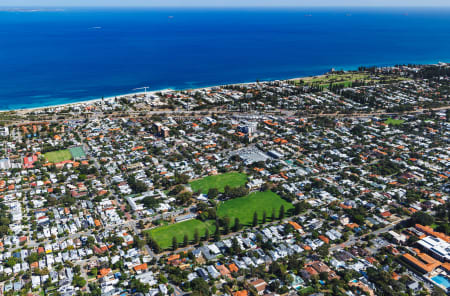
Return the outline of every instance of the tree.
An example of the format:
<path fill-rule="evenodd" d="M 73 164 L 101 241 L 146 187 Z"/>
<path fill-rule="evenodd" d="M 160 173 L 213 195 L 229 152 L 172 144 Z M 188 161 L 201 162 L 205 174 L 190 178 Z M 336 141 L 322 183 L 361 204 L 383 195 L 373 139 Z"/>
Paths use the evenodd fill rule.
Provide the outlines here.
<path fill-rule="evenodd" d="M 114 243 L 114 244 L 118 246 L 124 243 L 124 239 L 123 237 L 115 236 L 112 239 L 112 240 Z"/>
<path fill-rule="evenodd" d="M 224 234 L 228 234 L 230 231 L 230 218 L 228 217 L 224 217 L 223 222 Z"/>
<path fill-rule="evenodd" d="M 271 222 L 272 220 L 273 222 L 276 218 L 276 211 L 274 207 L 272 210 Z"/>
<path fill-rule="evenodd" d="M 326 281 L 327 280 L 329 275 L 328 276 L 328 272 L 320 272 L 319 277 L 322 281 Z"/>
<path fill-rule="evenodd" d="M 178 247 L 177 238 L 174 236 L 173 235 L 172 242 L 172 248 L 174 251 L 178 249 Z"/>
<path fill-rule="evenodd" d="M 245 186 L 241 186 L 232 188 L 231 187 L 227 185 L 224 189 L 224 196 L 231 198 L 234 198 L 248 195 L 249 191 Z"/>
<path fill-rule="evenodd" d="M 279 212 L 279 218 L 280 220 L 284 219 L 285 215 L 285 210 L 284 205 L 281 205 Z"/>
<path fill-rule="evenodd" d="M 207 196 L 208 194 L 208 197 L 213 199 L 217 197 L 219 193 L 219 190 L 216 188 L 210 188 L 208 191 Z"/>
<path fill-rule="evenodd" d="M 267 219 L 267 214 L 265 210 L 264 209 L 262 219 L 262 223 L 265 224 Z"/>
<path fill-rule="evenodd" d="M 135 278 L 134 278 L 129 282 L 129 286 L 130 290 L 134 290 L 136 292 L 144 293 L 148 292 L 149 288 L 150 288 L 148 284 L 145 284 L 143 283 L 139 280 Z"/>
<path fill-rule="evenodd" d="M 196 278 L 190 282 L 192 283 L 190 284 L 193 292 L 192 295 L 195 296 L 207 296 L 211 295 L 210 291 L 209 290 L 209 285 L 203 278 L 199 277 L 200 278 Z"/>
<path fill-rule="evenodd" d="M 192 197 L 192 193 L 188 192 L 184 192 L 180 194 L 179 193 L 177 200 L 178 204 L 183 205 L 191 204 L 190 203 L 190 201 Z"/>
<path fill-rule="evenodd" d="M 143 182 L 138 180 L 136 180 L 134 176 L 130 176 L 127 180 L 128 184 L 132 190 L 136 193 L 141 193 L 147 191 L 148 189 L 147 185 Z"/>
<path fill-rule="evenodd" d="M 189 176 L 185 174 L 175 174 L 175 183 L 178 184 L 187 184 L 189 180 Z"/>
<path fill-rule="evenodd" d="M 170 194 L 177 195 L 182 191 L 184 190 L 184 189 L 183 185 L 178 184 L 178 185 L 175 186 L 170 192 Z"/>
<path fill-rule="evenodd" d="M 93 246 L 95 242 L 95 240 L 94 236 L 88 236 L 87 239 L 87 245 L 89 246 Z"/>
<path fill-rule="evenodd" d="M 270 184 L 266 182 L 261 186 L 260 190 L 264 192 L 268 190 L 270 190 Z"/>
<path fill-rule="evenodd" d="M 6 266 L 11 267 L 11 268 L 18 263 L 19 263 L 19 260 L 15 257 L 9 257 L 6 262 Z"/>
<path fill-rule="evenodd" d="M 135 246 L 139 249 L 142 249 L 145 245 L 146 242 L 145 241 L 140 239 L 139 237 L 135 236 L 134 239 Z"/>
<path fill-rule="evenodd" d="M 147 208 L 154 208 L 158 206 L 160 202 L 158 200 L 151 196 L 148 196 L 141 200 L 141 203 Z"/>
<path fill-rule="evenodd" d="M 430 225 L 434 223 L 434 217 L 433 217 L 426 213 L 421 211 L 418 211 L 411 216 L 410 220 L 410 224 L 412 225 L 417 224 L 426 225 Z"/>
<path fill-rule="evenodd" d="M 224 188 L 224 195 L 226 196 L 230 196 L 231 194 L 231 187 L 228 185 L 227 184 Z"/>
<path fill-rule="evenodd" d="M 232 247 L 231 247 L 233 255 L 234 254 L 239 254 L 241 251 L 237 238 L 233 238 L 232 243 Z"/>
<path fill-rule="evenodd" d="M 444 296 L 446 295 L 445 291 L 438 287 L 434 287 L 432 292 L 431 295 L 432 296 Z"/>
<path fill-rule="evenodd" d="M 236 232 L 240 230 L 241 228 L 240 222 L 239 218 L 236 217 L 234 223 L 233 231 Z"/>
<path fill-rule="evenodd" d="M 359 125 L 355 125 L 351 130 L 352 135 L 357 136 L 362 136 L 364 132 L 365 129 L 364 128 L 361 124 L 357 124 Z"/>
<path fill-rule="evenodd" d="M 295 206 L 294 211 L 295 215 L 299 215 L 300 214 L 307 209 L 308 209 L 308 204 L 304 201 L 302 201 L 295 204 Z"/>
<path fill-rule="evenodd" d="M 186 247 L 188 244 L 189 243 L 188 236 L 186 233 L 184 236 L 183 242 L 183 246 Z"/>
<path fill-rule="evenodd" d="M 258 222 L 258 216 L 256 211 L 255 210 L 253 217 L 252 226 L 255 227 L 257 226 Z"/>
<path fill-rule="evenodd" d="M 89 273 L 91 274 L 89 275 L 96 276 L 97 276 L 98 272 L 98 269 L 94 267 L 94 268 L 91 269 Z"/>
<path fill-rule="evenodd" d="M 72 284 L 77 287 L 81 288 L 85 286 L 86 284 L 86 280 L 82 277 L 78 275 L 75 275 L 73 278 Z"/>
<path fill-rule="evenodd" d="M 216 223 L 216 227 L 214 237 L 214 241 L 218 242 L 219 240 L 220 242 L 220 228 L 218 223 Z"/>
<path fill-rule="evenodd" d="M 93 283 L 92 283 L 87 286 L 89 286 L 90 294 L 92 296 L 101 296 L 101 290 L 97 284 Z"/>
<path fill-rule="evenodd" d="M 168 279 L 165 277 L 163 273 L 159 273 L 158 278 L 158 282 L 160 282 L 164 284 L 167 284 L 168 283 Z"/>
<path fill-rule="evenodd" d="M 25 260 L 30 264 L 39 260 L 39 256 L 38 253 L 31 253 Z"/>
<path fill-rule="evenodd" d="M 199 232 L 198 229 L 195 229 L 194 236 L 194 244 L 198 244 L 200 240 L 199 236 Z"/>
<path fill-rule="evenodd" d="M 154 242 L 153 249 L 156 254 L 160 253 L 161 251 L 161 249 L 159 245 L 155 240 Z"/>
<path fill-rule="evenodd" d="M 205 235 L 204 239 L 205 241 L 209 241 L 210 235 L 208 227 L 205 231 Z"/>
<path fill-rule="evenodd" d="M 450 234 L 450 224 L 448 223 L 443 223 L 439 225 L 436 229 L 436 231 L 445 233 L 446 235 Z"/>
<path fill-rule="evenodd" d="M 323 244 L 323 245 L 316 249 L 316 252 L 323 258 L 327 257 L 329 254 L 329 245 L 327 244 Z"/>

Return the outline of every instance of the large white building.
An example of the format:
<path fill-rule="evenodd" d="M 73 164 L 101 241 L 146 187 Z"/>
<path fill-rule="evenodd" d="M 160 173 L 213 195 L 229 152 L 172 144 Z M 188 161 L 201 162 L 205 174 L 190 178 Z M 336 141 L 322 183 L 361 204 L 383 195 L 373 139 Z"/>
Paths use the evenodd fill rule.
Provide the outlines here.
<path fill-rule="evenodd" d="M 435 258 L 442 262 L 450 262 L 450 243 L 448 243 L 442 239 L 431 236 L 428 236 L 418 241 L 417 244 L 426 252 Z"/>
<path fill-rule="evenodd" d="M 9 136 L 9 128 L 7 127 L 0 127 L 0 136 L 5 137 Z"/>

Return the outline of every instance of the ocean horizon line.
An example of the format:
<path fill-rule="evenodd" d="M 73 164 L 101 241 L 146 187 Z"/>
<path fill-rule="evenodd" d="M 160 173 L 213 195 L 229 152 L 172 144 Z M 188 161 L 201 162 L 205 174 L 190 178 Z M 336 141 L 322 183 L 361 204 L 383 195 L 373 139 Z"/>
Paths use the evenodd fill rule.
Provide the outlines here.
<path fill-rule="evenodd" d="M 432 10 L 441 8 L 450 9 L 450 4 L 448 5 L 437 5 L 433 6 L 427 5 L 409 5 L 405 6 L 397 5 L 355 5 L 349 6 L 329 5 L 325 6 L 315 5 L 307 6 L 309 5 L 297 6 L 288 5 L 260 6 L 183 6 L 166 6 L 162 5 L 150 6 L 152 5 L 144 6 L 90 6 L 66 5 L 54 6 L 38 5 L 40 6 L 27 5 L 23 6 L 11 5 L 1 5 L 0 9 L 50 9 L 48 10 L 57 9 L 103 9 L 107 10 L 128 9 L 167 9 L 180 10 L 193 9 L 191 10 L 200 9 L 226 10 L 243 9 L 268 10 L 277 9 L 319 9 L 323 10 L 346 9 L 423 9 Z"/>

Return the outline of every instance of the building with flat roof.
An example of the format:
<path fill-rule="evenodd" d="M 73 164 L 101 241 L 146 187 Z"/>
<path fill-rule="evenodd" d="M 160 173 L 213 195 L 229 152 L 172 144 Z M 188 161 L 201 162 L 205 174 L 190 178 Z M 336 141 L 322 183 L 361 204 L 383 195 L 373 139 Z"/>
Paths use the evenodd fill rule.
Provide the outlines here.
<path fill-rule="evenodd" d="M 260 161 L 264 162 L 269 158 L 267 155 L 257 148 L 253 147 L 249 148 L 245 148 L 238 150 L 235 154 L 239 156 L 244 162 L 246 165 L 251 164 L 255 162 L 260 162 Z"/>
<path fill-rule="evenodd" d="M 9 128 L 5 126 L 6 127 L 0 127 L 0 136 L 5 137 L 7 137 L 9 134 Z"/>
<path fill-rule="evenodd" d="M 439 238 L 431 236 L 428 236 L 418 241 L 417 242 L 418 246 L 425 252 L 438 260 L 442 262 L 450 262 L 450 244 L 443 240 Z"/>

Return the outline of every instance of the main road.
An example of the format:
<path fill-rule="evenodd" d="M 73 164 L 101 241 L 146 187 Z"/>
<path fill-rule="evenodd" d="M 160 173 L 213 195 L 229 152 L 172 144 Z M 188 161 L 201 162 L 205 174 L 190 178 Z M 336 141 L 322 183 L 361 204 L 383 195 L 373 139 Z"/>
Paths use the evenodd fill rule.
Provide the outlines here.
<path fill-rule="evenodd" d="M 119 113 L 106 114 L 102 113 L 83 113 L 82 116 L 74 114 L 66 114 L 62 113 L 58 116 L 66 115 L 70 117 L 70 120 L 83 120 L 88 119 L 94 116 L 97 118 L 104 116 L 106 116 L 110 119 L 148 118 L 157 115 L 161 115 L 163 114 L 176 117 L 196 117 L 200 115 L 205 115 L 218 114 L 236 116 L 245 114 L 250 115 L 263 115 L 267 114 L 274 115 L 279 115 L 285 117 L 299 116 L 297 117 L 312 119 L 320 117 L 347 118 L 372 117 L 372 116 L 412 114 L 420 113 L 430 111 L 440 111 L 450 109 L 450 106 L 444 106 L 440 107 L 427 109 L 422 109 L 400 112 L 389 112 L 385 110 L 380 110 L 368 113 L 355 113 L 349 114 L 337 112 L 331 113 L 307 114 L 303 116 L 295 115 L 301 110 L 287 110 L 283 109 L 274 111 L 267 111 L 261 112 L 255 111 L 245 112 L 211 109 L 191 111 L 179 110 L 161 110 L 157 111 L 153 110 L 131 111 L 126 111 Z M 60 123 L 69 119 L 64 117 L 64 118 L 59 119 L 54 115 L 35 115 L 43 117 L 38 120 L 28 121 L 18 119 L 14 121 L 8 120 L 0 120 L 6 122 L 8 126 L 20 124 L 23 125 L 36 124 L 44 122 L 53 123 Z"/>

